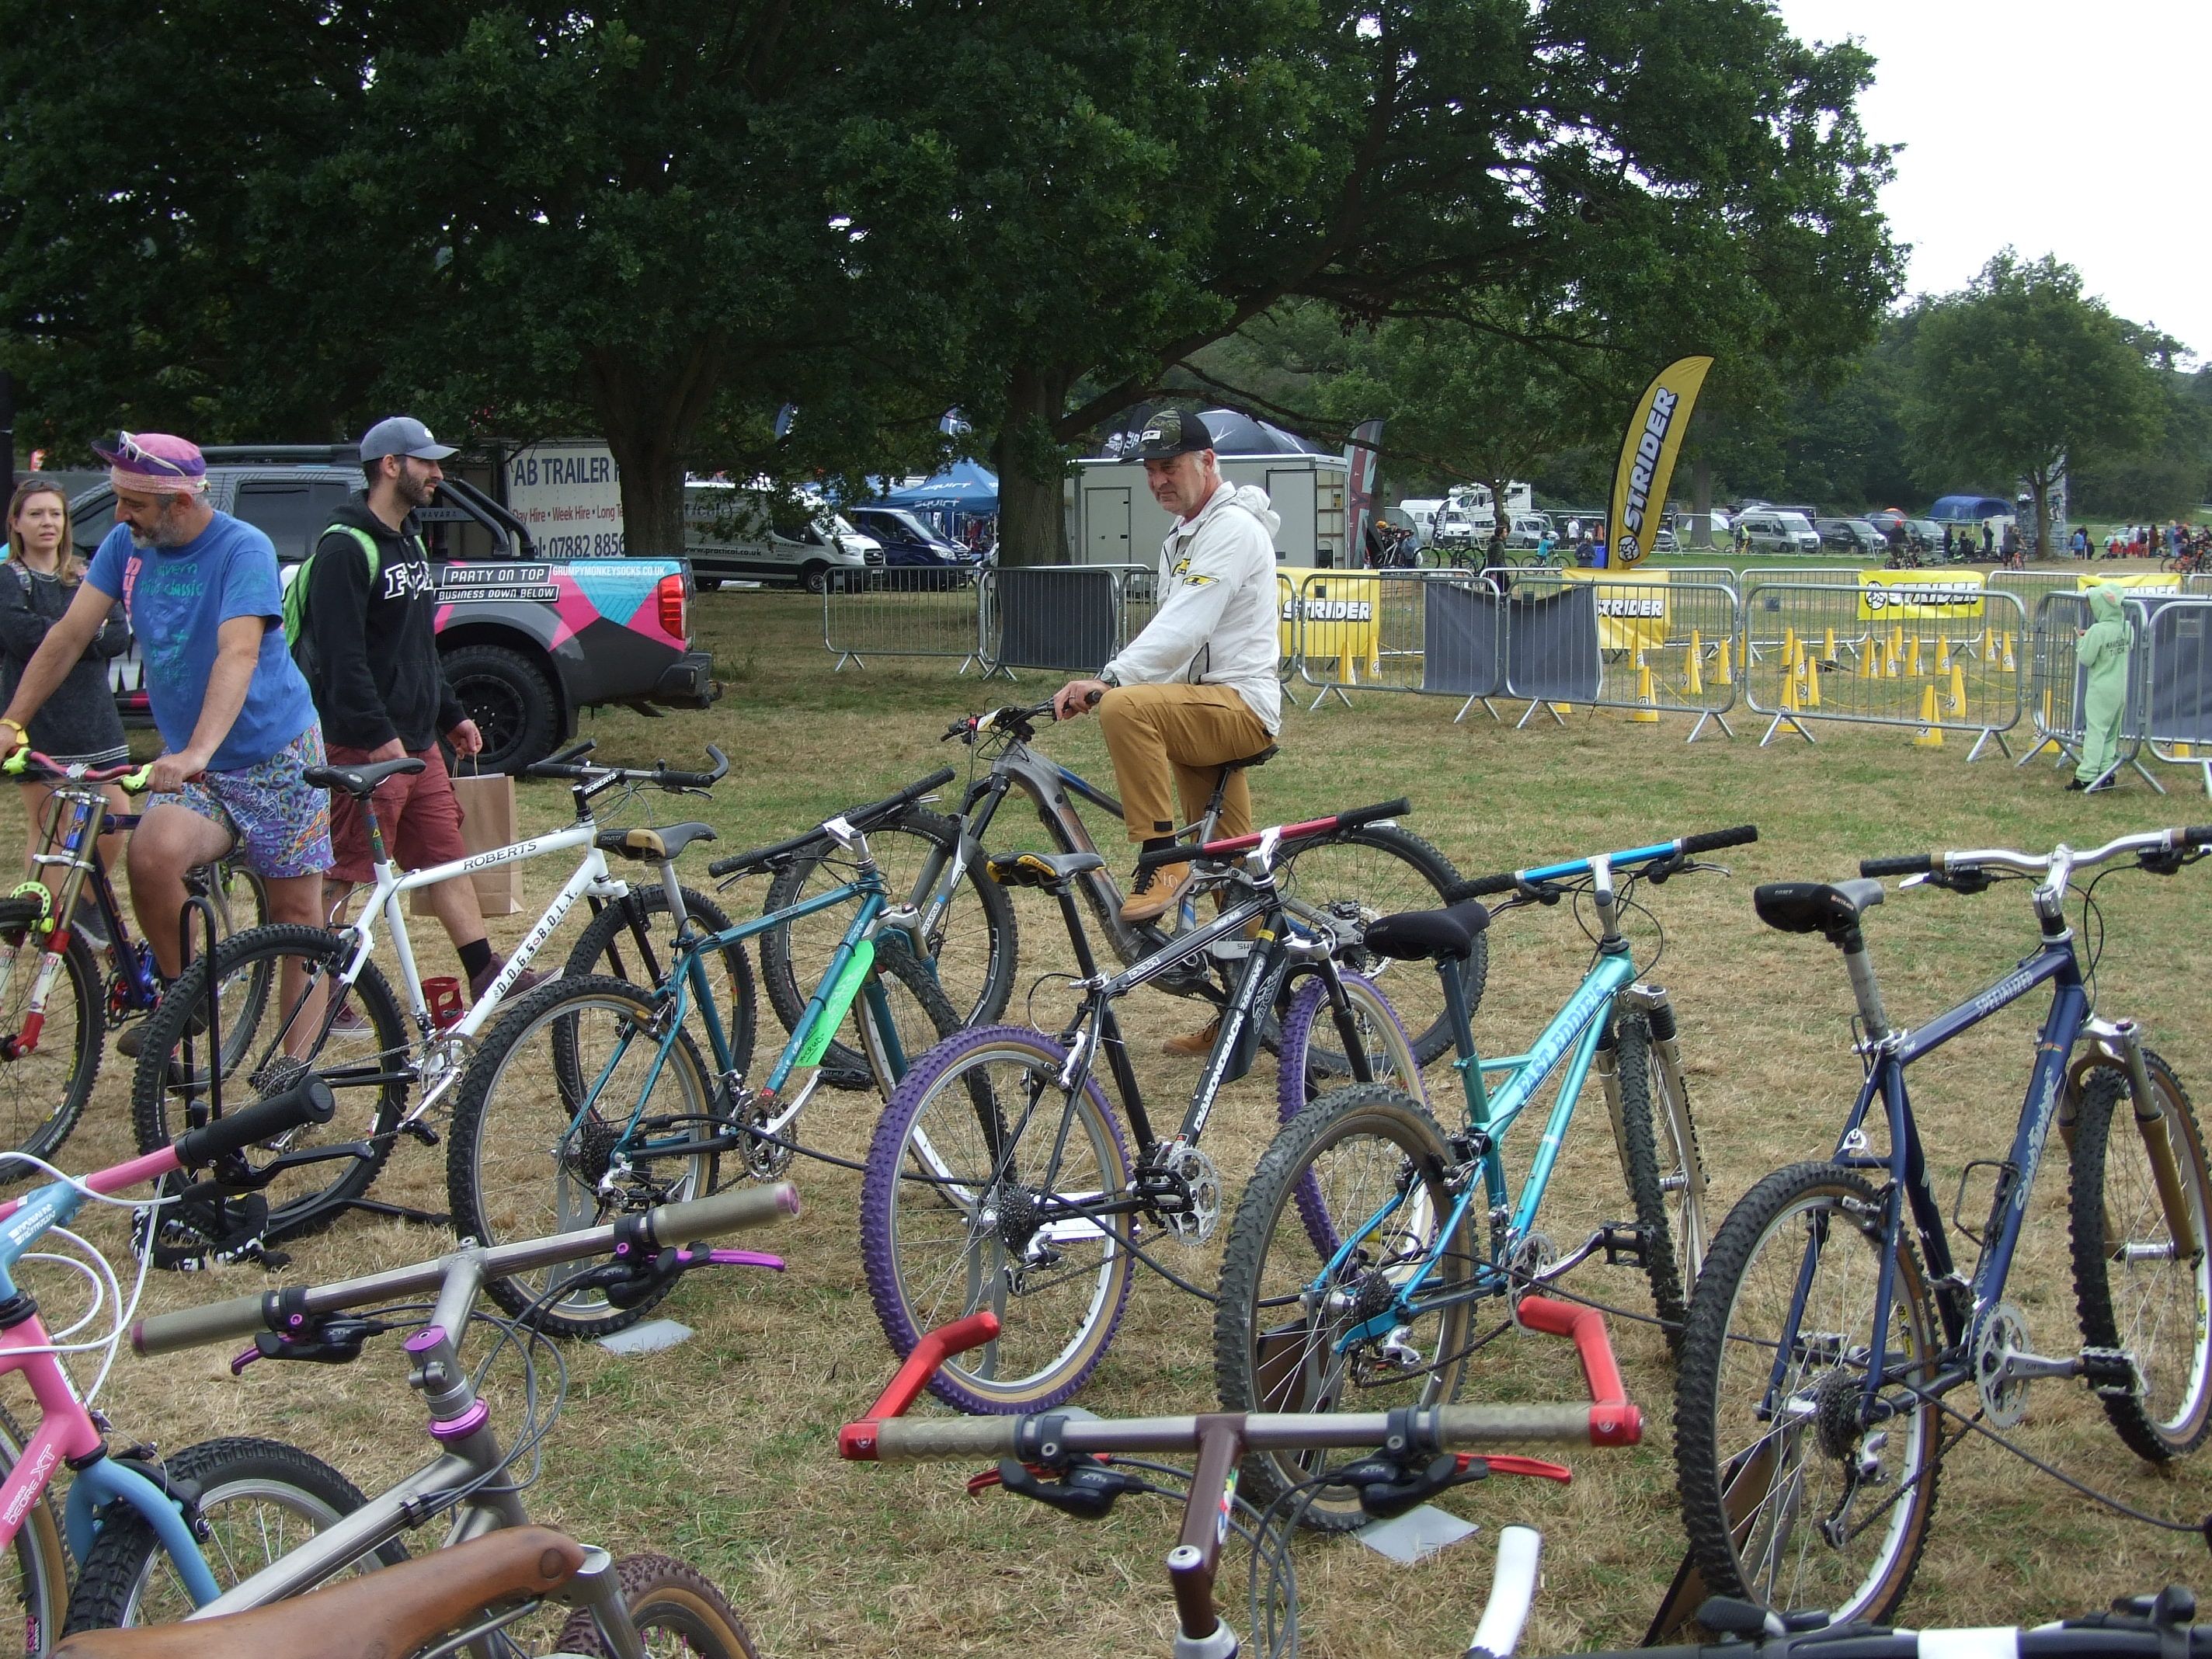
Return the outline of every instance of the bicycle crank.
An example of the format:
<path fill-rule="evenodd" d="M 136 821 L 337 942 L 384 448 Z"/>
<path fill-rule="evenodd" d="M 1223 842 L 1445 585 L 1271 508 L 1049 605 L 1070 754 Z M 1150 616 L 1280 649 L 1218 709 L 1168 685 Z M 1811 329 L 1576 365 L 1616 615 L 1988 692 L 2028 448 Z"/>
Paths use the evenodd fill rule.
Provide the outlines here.
<path fill-rule="evenodd" d="M 1171 1149 L 1154 1173 L 1147 1189 L 1164 1227 L 1183 1244 L 1195 1246 L 1210 1239 L 1218 1226 L 1221 1213 L 1222 1186 L 1218 1169 L 1209 1157 L 1194 1146 L 1182 1145 Z"/>

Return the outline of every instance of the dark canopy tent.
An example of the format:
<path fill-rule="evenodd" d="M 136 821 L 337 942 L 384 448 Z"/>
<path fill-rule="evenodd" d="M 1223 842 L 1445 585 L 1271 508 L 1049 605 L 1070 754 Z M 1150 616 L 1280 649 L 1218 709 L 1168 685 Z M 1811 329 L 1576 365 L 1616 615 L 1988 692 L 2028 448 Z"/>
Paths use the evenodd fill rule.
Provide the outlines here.
<path fill-rule="evenodd" d="M 1939 498 L 1929 510 L 1929 519 L 1940 523 L 1946 522 L 1978 524 L 1988 518 L 2012 516 L 2015 512 L 2015 504 L 2000 498 L 1975 495 L 1952 495 Z"/>

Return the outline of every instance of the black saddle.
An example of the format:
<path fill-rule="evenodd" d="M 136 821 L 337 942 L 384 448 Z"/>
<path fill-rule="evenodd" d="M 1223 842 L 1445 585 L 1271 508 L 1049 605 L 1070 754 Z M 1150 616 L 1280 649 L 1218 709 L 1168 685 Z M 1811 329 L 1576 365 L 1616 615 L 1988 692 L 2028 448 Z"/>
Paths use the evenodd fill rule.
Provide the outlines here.
<path fill-rule="evenodd" d="M 302 780 L 311 787 L 340 790 L 361 799 L 369 796 L 385 781 L 392 776 L 419 774 L 425 770 L 428 763 L 419 757 L 404 757 L 391 761 L 343 766 L 319 766 L 303 769 Z"/>
<path fill-rule="evenodd" d="M 1863 911 L 1883 902 L 1884 890 L 1879 880 L 1862 878 L 1833 884 L 1786 882 L 1760 884 L 1754 890 L 1753 901 L 1758 915 L 1765 924 L 1784 932 L 1839 936 L 1856 926 Z"/>
<path fill-rule="evenodd" d="M 1052 854 L 1024 852 L 989 857 L 986 866 L 991 878 L 1001 885 L 1043 889 L 1054 888 L 1084 873 L 1103 867 L 1106 860 L 1096 852 Z"/>
<path fill-rule="evenodd" d="M 692 822 L 654 828 L 637 828 L 600 831 L 594 839 L 597 846 L 605 852 L 641 862 L 660 862 L 674 858 L 693 842 L 717 840 L 716 833 L 710 825 Z"/>
<path fill-rule="evenodd" d="M 1279 752 L 1279 745 L 1271 744 L 1265 749 L 1254 755 L 1223 763 L 1221 769 L 1224 775 L 1243 769 L 1261 767 Z"/>
<path fill-rule="evenodd" d="M 1468 900 L 1447 908 L 1398 914 L 1380 919 L 1364 929 L 1364 946 L 1380 955 L 1402 960 L 1446 959 L 1464 960 L 1471 956 L 1474 939 L 1489 925 L 1490 913 L 1480 901 Z"/>

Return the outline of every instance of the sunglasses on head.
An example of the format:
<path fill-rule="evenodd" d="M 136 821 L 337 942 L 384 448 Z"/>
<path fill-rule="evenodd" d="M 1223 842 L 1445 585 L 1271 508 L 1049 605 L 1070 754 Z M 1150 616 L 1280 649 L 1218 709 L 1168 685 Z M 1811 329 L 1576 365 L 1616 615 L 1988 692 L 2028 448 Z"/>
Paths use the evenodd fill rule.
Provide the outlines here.
<path fill-rule="evenodd" d="M 125 431 L 118 431 L 117 449 L 121 455 L 134 463 L 161 470 L 171 475 L 182 477 L 191 476 L 183 465 L 171 459 L 155 454 L 143 447 L 136 435 Z"/>

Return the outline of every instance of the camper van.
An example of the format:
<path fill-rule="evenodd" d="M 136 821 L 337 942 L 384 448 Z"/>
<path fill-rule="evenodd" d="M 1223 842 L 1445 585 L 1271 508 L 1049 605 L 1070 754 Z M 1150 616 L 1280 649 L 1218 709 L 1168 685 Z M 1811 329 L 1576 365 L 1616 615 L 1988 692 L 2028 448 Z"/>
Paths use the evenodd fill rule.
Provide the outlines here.
<path fill-rule="evenodd" d="M 820 592 L 849 574 L 883 567 L 885 556 L 879 543 L 857 529 L 822 496 L 809 491 L 787 498 L 760 483 L 742 486 L 726 480 L 690 480 L 684 486 L 684 544 L 698 587 L 714 592 L 725 580 L 795 583 L 811 592 Z"/>

